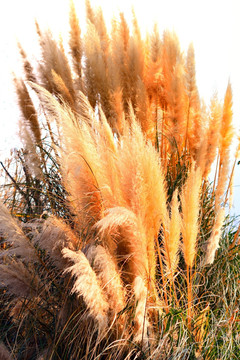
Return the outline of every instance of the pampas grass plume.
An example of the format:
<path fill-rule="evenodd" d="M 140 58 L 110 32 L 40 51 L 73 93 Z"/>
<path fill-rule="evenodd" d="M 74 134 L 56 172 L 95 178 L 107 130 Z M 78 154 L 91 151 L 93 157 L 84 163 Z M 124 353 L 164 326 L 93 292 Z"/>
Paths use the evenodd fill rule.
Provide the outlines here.
<path fill-rule="evenodd" d="M 80 81 L 82 77 L 81 61 L 82 55 L 81 30 L 79 24 L 79 20 L 78 20 L 73 0 L 71 0 L 70 3 L 70 8 L 69 21 L 71 30 L 70 31 L 69 45 L 73 61 L 74 70 L 79 77 Z"/>
<path fill-rule="evenodd" d="M 30 261 L 28 260 L 34 261 L 38 261 L 34 247 L 30 241 L 25 235 L 23 231 L 17 221 L 13 217 L 5 206 L 0 201 L 0 233 L 4 240 L 6 242 L 12 246 L 6 250 L 5 250 L 4 254 L 11 255 L 20 256 L 23 260 Z"/>
<path fill-rule="evenodd" d="M 182 227 L 181 221 L 181 217 L 179 211 L 178 192 L 179 191 L 175 190 L 172 200 L 171 207 L 171 217 L 168 222 L 169 222 L 168 228 L 165 229 L 164 238 L 164 246 L 165 262 L 167 269 L 167 276 L 173 277 L 177 267 L 178 263 L 178 256 L 180 245 L 180 239 L 181 225 Z"/>
<path fill-rule="evenodd" d="M 147 317 L 147 301 L 148 291 L 144 281 L 140 276 L 137 276 L 134 281 L 134 291 L 136 304 L 135 319 L 135 329 L 134 340 L 137 342 L 141 342 L 143 339 L 143 343 L 146 343 L 147 337 L 147 331 L 149 324 Z"/>
<path fill-rule="evenodd" d="M 34 234 L 34 242 L 38 244 L 41 248 L 46 250 L 50 257 L 50 259 L 56 267 L 57 266 L 60 270 L 66 267 L 66 260 L 64 260 L 61 253 L 62 249 L 66 247 L 72 250 L 78 249 L 81 245 L 81 239 L 77 237 L 75 232 L 65 223 L 60 219 L 53 217 L 49 217 L 44 223 L 42 227 L 41 232 Z"/>
<path fill-rule="evenodd" d="M 8 292 L 18 297 L 30 297 L 37 294 L 37 291 L 40 286 L 40 281 L 37 275 L 31 273 L 21 261 L 17 261 L 13 259 L 8 258 L 4 264 L 0 264 L 0 281 L 3 285 L 7 287 Z"/>
<path fill-rule="evenodd" d="M 63 256 L 69 260 L 69 261 L 75 263 L 64 271 L 70 273 L 75 278 L 74 285 L 71 292 L 76 293 L 78 297 L 82 296 L 90 315 L 96 320 L 99 326 L 99 330 L 104 330 L 108 323 L 108 317 L 109 305 L 101 288 L 97 279 L 96 273 L 93 270 L 84 254 L 80 251 L 75 252 L 69 249 L 65 248 L 62 251 Z"/>
<path fill-rule="evenodd" d="M 128 269 L 128 275 L 132 282 L 136 276 L 140 276 L 144 278 L 148 278 L 148 260 L 146 242 L 145 234 L 140 232 L 138 219 L 133 212 L 123 207 L 116 207 L 108 210 L 104 218 L 99 221 L 95 226 L 98 231 L 98 234 L 103 243 L 109 250 L 112 255 L 114 254 L 120 261 L 124 260 L 125 264 Z"/>
<path fill-rule="evenodd" d="M 110 310 L 113 315 L 113 320 L 116 320 L 116 315 L 122 311 L 126 305 L 125 301 L 126 295 L 123 285 L 121 277 L 121 273 L 117 266 L 117 265 L 113 258 L 110 254 L 107 249 L 100 245 L 95 246 L 90 246 L 86 253 L 86 256 L 89 262 L 92 266 L 97 275 L 97 277 L 106 296 L 110 309 Z M 124 320 L 124 316 L 121 316 L 122 326 Z"/>
<path fill-rule="evenodd" d="M 217 213 L 216 218 L 212 231 L 210 238 L 208 240 L 207 244 L 205 257 L 204 262 L 205 265 L 211 264 L 214 262 L 215 254 L 219 246 L 219 241 L 221 237 L 221 230 L 224 222 L 225 214 L 225 210 L 224 208 L 220 208 Z"/>

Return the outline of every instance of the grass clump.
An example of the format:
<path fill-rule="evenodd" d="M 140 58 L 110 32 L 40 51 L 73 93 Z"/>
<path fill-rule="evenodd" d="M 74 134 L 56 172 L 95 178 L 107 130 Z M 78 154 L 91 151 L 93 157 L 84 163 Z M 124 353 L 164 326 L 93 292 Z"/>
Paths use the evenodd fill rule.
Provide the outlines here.
<path fill-rule="evenodd" d="M 1 250 L 1 271 L 0 354 L 10 359 L 200 359 L 239 359 L 239 232 L 225 215 L 230 193 L 233 173 L 229 169 L 229 151 L 233 136 L 231 87 L 228 83 L 224 106 L 214 96 L 208 111 L 201 103 L 196 84 L 194 50 L 191 44 L 186 56 L 181 52 L 177 36 L 165 30 L 161 39 L 156 26 L 149 38 L 142 40 L 135 14 L 131 32 L 123 14 L 113 23 L 111 34 L 107 32 L 101 10 L 94 10 L 86 0 L 88 27 L 86 34 L 82 36 L 73 2 L 70 9 L 70 23 L 69 44 L 71 63 L 62 45 L 56 42 L 49 31 L 44 33 L 37 23 L 37 32 L 42 55 L 36 72 L 19 44 L 26 79 L 14 79 L 22 116 L 21 121 L 21 136 L 24 146 L 16 155 L 17 163 L 2 164 L 6 175 L 12 181 L 3 187 L 0 212 Z M 209 183 L 208 176 L 215 158 L 217 163 L 214 184 Z M 32 99 L 36 95 L 42 112 L 37 111 Z"/>

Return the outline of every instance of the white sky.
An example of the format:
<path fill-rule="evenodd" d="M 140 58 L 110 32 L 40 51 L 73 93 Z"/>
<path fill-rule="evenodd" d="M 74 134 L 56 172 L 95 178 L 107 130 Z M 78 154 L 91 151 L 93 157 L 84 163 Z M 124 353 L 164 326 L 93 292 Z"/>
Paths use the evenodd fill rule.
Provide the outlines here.
<path fill-rule="evenodd" d="M 182 50 L 186 51 L 190 42 L 194 44 L 196 60 L 197 81 L 200 94 L 208 105 L 214 91 L 218 90 L 219 98 L 223 99 L 229 77 L 233 87 L 234 114 L 234 121 L 236 128 L 240 128 L 240 43 L 239 39 L 240 31 L 240 0 L 148 0 L 144 1 L 138 0 L 100 0 L 102 1 L 92 0 L 90 4 L 102 7 L 104 16 L 109 24 L 113 13 L 117 14 L 119 10 L 124 12 L 129 22 L 131 18 L 131 9 L 133 5 L 141 29 L 151 31 L 155 21 L 158 25 L 160 34 L 166 29 L 175 30 L 179 38 Z M 17 108 L 13 94 L 14 90 L 11 81 L 11 71 L 19 71 L 19 59 L 16 49 L 16 39 L 19 39 L 26 51 L 34 56 L 36 40 L 34 24 L 34 18 L 37 18 L 42 27 L 49 27 L 57 37 L 60 31 L 64 37 L 68 30 L 68 17 L 69 5 L 68 0 L 0 0 L 0 83 L 0 154 L 9 147 L 13 147 L 17 141 L 16 133 L 17 129 Z M 80 23 L 84 24 L 85 13 L 84 0 L 75 0 Z M 240 165 L 236 170 L 236 177 L 235 186 L 240 188 Z M 240 207 L 236 206 L 236 196 L 240 197 L 240 191 L 235 191 L 235 211 L 240 215 Z"/>

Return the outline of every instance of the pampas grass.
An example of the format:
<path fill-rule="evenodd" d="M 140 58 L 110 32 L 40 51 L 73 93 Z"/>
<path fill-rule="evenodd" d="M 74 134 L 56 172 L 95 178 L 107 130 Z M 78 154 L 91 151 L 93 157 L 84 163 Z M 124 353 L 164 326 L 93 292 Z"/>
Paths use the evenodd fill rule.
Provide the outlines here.
<path fill-rule="evenodd" d="M 167 277 L 173 280 L 174 275 L 177 269 L 179 258 L 180 244 L 181 222 L 181 217 L 179 211 L 178 193 L 176 189 L 172 197 L 171 207 L 171 217 L 168 221 L 168 225 L 164 234 L 164 256 L 166 265 L 166 269 Z"/>
<path fill-rule="evenodd" d="M 146 238 L 144 232 L 142 234 L 139 228 L 139 221 L 135 214 L 125 208 L 115 207 L 117 208 L 110 209 L 104 218 L 98 222 L 95 225 L 98 230 L 98 233 L 104 245 L 108 247 L 110 252 L 114 255 L 119 262 L 123 264 L 123 271 L 126 266 L 127 270 L 126 276 L 132 281 L 136 276 L 140 276 L 144 278 L 148 278 L 148 260 Z"/>
<path fill-rule="evenodd" d="M 81 82 L 82 76 L 82 67 L 81 63 L 82 57 L 82 46 L 81 35 L 81 31 L 77 15 L 75 9 L 73 1 L 71 1 L 70 4 L 69 22 L 70 24 L 70 33 L 69 44 L 71 52 L 73 64 L 76 74 L 78 74 L 79 79 Z M 80 84 L 80 90 L 81 88 L 81 84 Z"/>
<path fill-rule="evenodd" d="M 77 293 L 78 296 L 82 296 L 85 302 L 91 316 L 98 322 L 99 326 L 99 331 L 103 331 L 106 327 L 108 322 L 107 312 L 108 314 L 109 307 L 101 288 L 98 283 L 95 272 L 92 269 L 88 261 L 84 255 L 81 251 L 74 252 L 69 249 L 65 248 L 62 251 L 64 257 L 75 264 L 69 267 L 64 271 L 72 273 L 70 274 L 75 277 L 74 285 L 72 289 L 72 293 Z"/>
<path fill-rule="evenodd" d="M 4 184 L 2 198 L 7 205 L 0 204 L 0 288 L 0 335 L 14 358 L 71 359 L 170 359 L 200 358 L 213 359 L 222 357 L 229 359 L 238 358 L 239 325 L 237 309 L 239 295 L 239 230 L 233 228 L 225 209 L 239 152 L 238 147 L 232 172 L 228 179 L 230 146 L 233 134 L 232 123 L 232 96 L 230 83 L 227 89 L 223 107 L 215 94 L 209 107 L 203 104 L 197 89 L 194 50 L 191 44 L 186 55 L 181 50 L 176 34 L 166 30 L 161 37 L 156 27 L 143 39 L 134 10 L 132 28 L 127 22 L 123 13 L 112 21 L 112 29 L 108 33 L 101 9 L 96 10 L 86 1 L 87 32 L 82 35 L 77 13 L 71 0 L 70 13 L 69 49 L 65 49 L 63 41 L 57 42 L 49 31 L 42 31 L 36 22 L 36 27 L 41 53 L 37 68 L 32 65 L 20 44 L 19 49 L 24 69 L 24 79 L 14 79 L 22 116 L 20 134 L 25 149 L 18 151 L 16 170 L 10 160 L 8 167 L 1 163 L 12 184 Z M 208 176 L 217 160 L 214 185 L 210 184 Z M 33 105 L 39 102 L 39 109 Z M 3 354 L 9 354 L 1 347 Z"/>
<path fill-rule="evenodd" d="M 208 264 L 212 264 L 214 260 L 215 256 L 215 254 L 219 246 L 219 242 L 221 235 L 221 229 L 223 225 L 224 221 L 225 214 L 225 210 L 224 208 L 220 208 L 216 216 L 215 222 L 210 238 L 209 238 L 207 243 L 205 259 L 204 263 L 207 265 Z"/>
<path fill-rule="evenodd" d="M 31 258 L 31 261 L 37 260 L 36 252 L 33 245 L 25 235 L 19 224 L 17 222 L 11 215 L 6 207 L 0 202 L 0 216 L 1 236 L 4 240 L 9 246 L 4 252 L 4 254 L 17 256 L 28 262 Z"/>
<path fill-rule="evenodd" d="M 68 225 L 59 219 L 53 217 L 49 217 L 43 224 L 40 224 L 41 231 L 38 229 L 32 231 L 34 242 L 47 252 L 50 256 L 54 264 L 60 269 L 66 267 L 66 263 L 62 256 L 62 251 L 66 246 L 72 250 L 78 250 L 81 246 L 81 238 L 76 236 L 76 235 L 69 225 Z M 36 227 L 36 221 L 31 225 Z"/>
<path fill-rule="evenodd" d="M 229 83 L 226 91 L 223 109 L 221 130 L 220 135 L 220 142 L 219 159 L 218 182 L 216 190 L 216 195 L 215 201 L 216 205 L 216 209 L 218 209 L 223 201 L 223 196 L 225 191 L 229 173 L 230 153 L 230 148 L 232 141 L 233 136 L 232 115 L 232 92 L 230 83 Z"/>
<path fill-rule="evenodd" d="M 16 261 L 12 259 L 7 259 L 4 263 L 0 265 L 0 269 L 1 273 L 0 278 L 1 283 L 7 288 L 10 293 L 15 295 L 18 297 L 31 297 L 37 294 L 38 287 L 40 287 L 40 281 L 35 274 L 27 269 L 21 261 Z"/>
<path fill-rule="evenodd" d="M 222 108 L 217 97 L 216 93 L 212 98 L 211 100 L 210 115 L 208 128 L 207 133 L 207 145 L 205 157 L 205 170 L 203 174 L 204 178 L 208 176 L 211 168 L 212 163 L 216 157 L 218 145 L 219 145 L 220 135 L 221 118 L 222 112 Z"/>
<path fill-rule="evenodd" d="M 20 109 L 26 125 L 30 127 L 34 140 L 37 145 L 42 145 L 41 137 L 41 133 L 40 126 L 39 126 L 37 113 L 35 109 L 31 98 L 29 94 L 25 83 L 24 82 L 17 79 L 15 79 L 15 86 L 18 99 L 19 107 Z"/>
<path fill-rule="evenodd" d="M 104 290 L 106 294 L 109 305 L 113 314 L 113 319 L 117 317 L 115 316 L 124 309 L 125 305 L 125 298 L 126 296 L 121 277 L 121 273 L 118 269 L 117 265 L 113 258 L 110 254 L 107 249 L 100 245 L 89 247 L 86 251 L 86 256 L 89 262 L 97 274 L 97 277 L 101 283 L 101 286 Z"/>

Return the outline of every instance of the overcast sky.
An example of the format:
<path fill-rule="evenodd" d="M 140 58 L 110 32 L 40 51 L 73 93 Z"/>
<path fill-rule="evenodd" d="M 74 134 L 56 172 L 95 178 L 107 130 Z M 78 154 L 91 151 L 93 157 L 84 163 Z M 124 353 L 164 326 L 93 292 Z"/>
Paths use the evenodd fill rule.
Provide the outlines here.
<path fill-rule="evenodd" d="M 134 7 L 140 27 L 144 31 L 152 29 L 154 22 L 158 24 L 160 34 L 165 29 L 175 30 L 179 38 L 182 50 L 186 51 L 190 42 L 194 44 L 196 60 L 197 82 L 201 98 L 202 97 L 208 105 L 211 97 L 217 89 L 220 99 L 223 99 L 229 78 L 232 84 L 234 107 L 234 122 L 236 129 L 240 127 L 240 43 L 239 39 L 240 29 L 240 0 L 148 0 L 144 1 L 136 0 L 121 0 L 103 1 L 91 0 L 92 5 L 101 5 L 107 22 L 110 23 L 110 18 L 120 10 L 124 12 L 129 20 L 131 19 L 131 7 Z M 16 42 L 18 38 L 26 50 L 34 55 L 36 51 L 36 39 L 34 25 L 34 18 L 38 19 L 41 26 L 50 28 L 56 36 L 60 31 L 64 37 L 68 30 L 68 0 L 10 0 L 6 1 L 0 0 L 0 47 L 1 51 L 0 82 L 0 158 L 6 150 L 17 145 L 18 141 L 16 134 L 17 130 L 17 119 L 18 115 L 11 78 L 11 71 L 19 72 L 19 59 L 16 49 Z M 240 166 L 236 168 L 235 185 L 235 212 L 240 215 L 240 207 L 237 200 L 240 196 Z M 76 7 L 83 28 L 85 12 L 84 0 L 76 0 Z"/>

